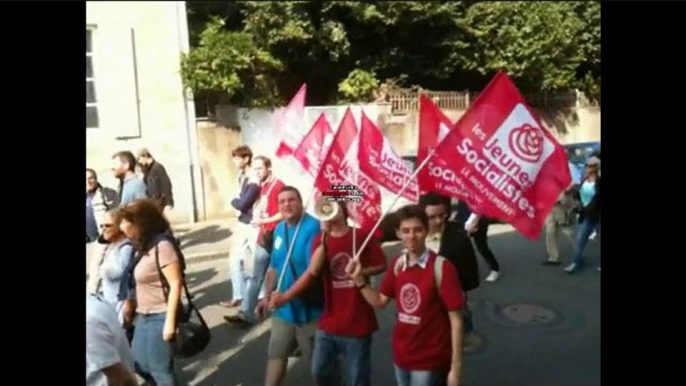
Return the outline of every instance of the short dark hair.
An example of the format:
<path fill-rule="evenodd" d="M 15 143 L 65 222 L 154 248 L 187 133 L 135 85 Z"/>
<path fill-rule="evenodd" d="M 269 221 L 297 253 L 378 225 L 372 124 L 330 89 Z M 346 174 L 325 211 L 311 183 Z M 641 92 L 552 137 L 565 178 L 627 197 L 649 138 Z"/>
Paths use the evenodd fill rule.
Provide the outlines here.
<path fill-rule="evenodd" d="M 302 197 L 298 189 L 292 186 L 288 185 L 286 185 L 281 188 L 278 193 L 277 196 L 285 192 L 294 192 L 302 204 Z"/>
<path fill-rule="evenodd" d="M 96 172 L 94 172 L 96 171 L 90 168 L 86 168 L 86 172 L 89 173 L 97 180 L 98 177 Z"/>
<path fill-rule="evenodd" d="M 443 205 L 449 210 L 451 205 L 450 204 L 450 198 L 446 196 L 434 192 L 430 192 L 421 196 L 419 200 L 419 204 L 424 210 L 428 206 L 432 206 Z"/>
<path fill-rule="evenodd" d="M 429 226 L 428 218 L 424 210 L 425 209 L 418 205 L 408 205 L 399 209 L 395 214 L 396 218 L 397 218 L 396 229 L 400 229 L 401 222 L 406 220 L 413 219 L 418 219 L 423 225 L 426 230 Z"/>
<path fill-rule="evenodd" d="M 138 152 L 138 158 L 144 157 L 149 158 L 153 158 L 153 157 L 150 152 L 147 148 L 140 148 Z"/>
<path fill-rule="evenodd" d="M 260 155 L 254 158 L 255 161 L 260 160 L 261 160 L 266 168 L 271 169 L 272 165 L 271 161 L 268 157 Z"/>
<path fill-rule="evenodd" d="M 243 145 L 236 148 L 232 151 L 232 157 L 248 158 L 248 164 L 250 164 L 252 160 L 253 154 L 252 150 L 247 146 Z"/>
<path fill-rule="evenodd" d="M 124 162 L 128 163 L 128 167 L 130 172 L 135 172 L 136 160 L 132 152 L 128 151 L 122 151 L 115 153 L 112 158 L 117 158 Z"/>

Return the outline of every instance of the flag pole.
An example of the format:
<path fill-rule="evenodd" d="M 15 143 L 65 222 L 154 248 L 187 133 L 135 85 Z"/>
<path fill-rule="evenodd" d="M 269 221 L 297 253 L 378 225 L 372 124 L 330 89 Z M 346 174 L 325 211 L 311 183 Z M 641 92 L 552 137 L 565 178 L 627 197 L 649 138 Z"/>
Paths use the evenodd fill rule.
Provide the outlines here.
<path fill-rule="evenodd" d="M 378 228 L 384 217 L 391 211 L 398 200 L 418 174 L 426 165 L 433 156 L 435 154 L 436 148 L 433 148 L 427 156 L 417 168 L 408 180 L 403 186 L 400 191 L 396 194 L 390 206 L 386 210 L 379 218 L 374 226 L 369 232 L 358 252 L 354 257 L 354 260 L 359 261 L 360 256 L 360 252 L 364 249 L 371 239 L 374 233 Z"/>

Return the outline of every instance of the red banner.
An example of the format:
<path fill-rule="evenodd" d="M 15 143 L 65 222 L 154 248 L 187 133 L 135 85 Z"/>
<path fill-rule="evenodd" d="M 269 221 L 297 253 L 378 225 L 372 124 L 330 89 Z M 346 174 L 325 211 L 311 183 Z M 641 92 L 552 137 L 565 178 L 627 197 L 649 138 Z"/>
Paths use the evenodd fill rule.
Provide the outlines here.
<path fill-rule="evenodd" d="M 348 108 L 335 135 L 324 161 L 315 180 L 315 187 L 322 192 L 341 190 L 347 191 L 350 197 L 346 200 L 350 209 L 350 214 L 361 229 L 370 229 L 381 216 L 381 196 L 378 186 L 363 173 L 359 171 L 356 150 L 353 145 L 357 134 L 357 128 L 351 112 Z M 350 186 L 356 186 L 360 192 L 355 192 L 349 189 Z"/>
<path fill-rule="evenodd" d="M 324 113 L 322 113 L 307 134 L 293 153 L 293 157 L 298 161 L 305 171 L 314 177 L 316 177 L 321 164 L 333 139 L 334 134 Z"/>
<path fill-rule="evenodd" d="M 362 111 L 361 126 L 359 138 L 358 153 L 359 167 L 361 171 L 373 180 L 393 193 L 398 194 L 404 185 L 409 182 L 409 185 L 402 195 L 409 200 L 416 202 L 418 201 L 418 188 L 416 179 L 410 181 L 413 171 L 406 165 L 402 159 L 393 149 L 389 141 L 372 121 Z"/>
<path fill-rule="evenodd" d="M 506 221 L 528 238 L 534 239 L 539 236 L 546 218 L 562 191 L 570 185 L 571 179 L 564 149 L 542 125 L 506 74 L 500 71 L 437 148 L 435 156 L 428 163 L 429 174 L 434 179 L 435 191 L 466 200 L 469 205 L 477 214 Z"/>
<path fill-rule="evenodd" d="M 416 165 L 419 166 L 431 152 L 434 149 L 453 127 L 453 123 L 443 113 L 429 98 L 422 94 L 420 97 L 419 118 L 419 124 L 418 147 Z M 420 193 L 424 194 L 431 191 L 435 191 L 433 184 L 434 180 L 430 175 L 429 168 L 425 167 L 417 173 L 417 177 Z"/>
<path fill-rule="evenodd" d="M 304 137 L 300 130 L 300 126 L 303 120 L 306 91 L 306 84 L 303 84 L 299 90 L 283 112 L 278 118 L 276 126 L 277 128 L 277 134 L 280 138 L 280 142 L 276 152 L 276 157 L 283 158 L 292 155 L 295 148 L 297 147 Z"/>

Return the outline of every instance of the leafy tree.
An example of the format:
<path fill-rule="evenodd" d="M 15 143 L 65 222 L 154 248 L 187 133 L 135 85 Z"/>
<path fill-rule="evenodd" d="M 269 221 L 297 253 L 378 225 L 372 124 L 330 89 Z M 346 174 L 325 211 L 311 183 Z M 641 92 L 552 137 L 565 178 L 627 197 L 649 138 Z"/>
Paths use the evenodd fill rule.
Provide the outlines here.
<path fill-rule="evenodd" d="M 181 74 L 185 87 L 195 92 L 197 97 L 208 102 L 242 102 L 250 106 L 268 106 L 278 103 L 278 94 L 271 75 L 282 69 L 282 64 L 271 56 L 269 52 L 256 46 L 251 35 L 243 32 L 230 32 L 223 29 L 224 21 L 214 17 L 206 26 L 205 30 L 199 35 L 199 45 L 187 54 L 182 56 Z"/>
<path fill-rule="evenodd" d="M 396 86 L 443 90 L 481 90 L 497 70 L 504 69 L 524 92 L 580 88 L 593 98 L 600 94 L 600 6 L 598 2 L 574 2 L 406 1 L 297 1 L 275 2 L 238 1 L 234 2 L 188 2 L 194 60 L 186 67 L 196 78 L 183 77 L 197 94 L 209 90 L 242 105 L 280 105 L 292 97 L 303 82 L 308 84 L 307 104 L 324 105 L 341 100 L 352 101 L 373 99 L 375 87 L 391 82 Z M 221 17 L 225 22 L 211 31 L 205 23 L 212 16 Z M 200 62 L 218 59 L 222 64 L 217 71 Z M 225 45 L 236 45 L 232 52 Z"/>
<path fill-rule="evenodd" d="M 379 81 L 376 79 L 375 74 L 360 69 L 356 69 L 351 72 L 347 78 L 340 83 L 338 89 L 343 98 L 339 101 L 343 103 L 366 102 L 371 102 L 378 97 L 374 94 L 379 88 Z"/>

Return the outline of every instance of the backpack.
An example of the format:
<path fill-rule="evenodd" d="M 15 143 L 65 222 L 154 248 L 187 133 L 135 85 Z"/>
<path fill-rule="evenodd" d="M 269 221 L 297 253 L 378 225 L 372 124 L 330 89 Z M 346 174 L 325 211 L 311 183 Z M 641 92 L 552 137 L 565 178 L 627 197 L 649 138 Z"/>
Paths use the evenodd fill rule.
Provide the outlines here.
<path fill-rule="evenodd" d="M 436 288 L 440 290 L 441 285 L 442 281 L 443 271 L 443 262 L 447 260 L 440 255 L 436 255 L 434 262 L 434 281 L 436 285 Z M 398 258 L 395 263 L 393 268 L 393 272 L 396 277 L 402 269 L 403 263 L 403 258 Z"/>

